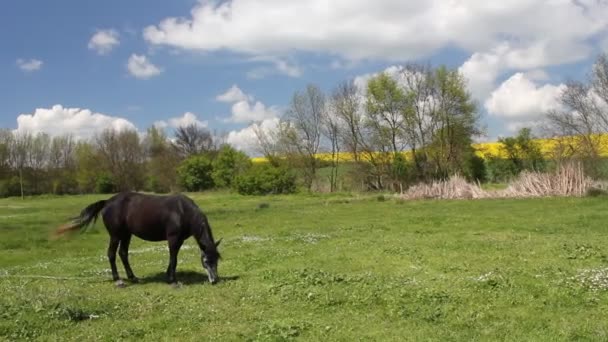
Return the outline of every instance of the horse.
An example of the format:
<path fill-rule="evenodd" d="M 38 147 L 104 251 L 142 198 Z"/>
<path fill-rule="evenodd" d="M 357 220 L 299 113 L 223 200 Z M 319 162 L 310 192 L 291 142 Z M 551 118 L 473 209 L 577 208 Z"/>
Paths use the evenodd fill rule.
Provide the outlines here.
<path fill-rule="evenodd" d="M 169 264 L 166 271 L 167 283 L 174 285 L 178 284 L 176 277 L 177 256 L 184 241 L 192 235 L 201 249 L 201 260 L 203 267 L 207 272 L 209 283 L 216 284 L 219 280 L 217 269 L 218 261 L 221 257 L 217 249 L 221 241 L 214 242 L 212 232 L 206 216 L 193 200 L 182 194 L 161 196 L 144 194 L 135 192 L 121 192 L 106 200 L 102 200 L 91 204 L 82 210 L 79 216 L 72 218 L 70 223 L 60 226 L 56 231 L 57 236 L 67 232 L 86 229 L 90 225 L 95 223 L 100 212 L 110 237 L 107 255 L 111 268 L 113 281 L 118 288 L 126 286 L 118 273 L 116 263 L 116 255 L 117 249 L 128 278 L 132 283 L 137 283 L 138 279 L 134 274 L 129 264 L 128 255 L 129 246 L 132 235 L 148 241 L 167 241 L 169 249 Z"/>

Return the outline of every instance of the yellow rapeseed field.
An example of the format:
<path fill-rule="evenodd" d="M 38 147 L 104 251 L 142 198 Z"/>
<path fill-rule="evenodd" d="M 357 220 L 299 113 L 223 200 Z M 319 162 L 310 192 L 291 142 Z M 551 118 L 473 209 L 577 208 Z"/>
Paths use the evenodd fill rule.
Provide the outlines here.
<path fill-rule="evenodd" d="M 486 142 L 484 143 L 476 143 L 472 145 L 478 156 L 485 159 L 493 157 L 504 158 L 507 156 L 506 155 L 501 142 Z M 559 143 L 556 139 L 537 139 L 535 140 L 540 146 L 541 152 L 547 156 L 550 156 L 555 151 L 556 147 Z M 599 140 L 600 148 L 600 155 L 605 157 L 608 156 L 608 134 L 595 137 Z M 346 152 L 340 152 L 338 158 L 339 162 L 350 162 L 354 160 L 352 153 Z M 331 153 L 317 153 L 317 158 L 324 161 L 331 161 L 332 157 Z M 568 138 L 562 138 L 561 142 L 573 143 L 571 144 L 576 145 L 576 137 L 570 137 Z M 255 157 L 251 159 L 255 163 L 267 162 L 265 157 Z M 406 159 L 410 159 L 411 152 L 402 152 Z M 361 154 L 363 159 L 367 159 L 365 154 Z"/>

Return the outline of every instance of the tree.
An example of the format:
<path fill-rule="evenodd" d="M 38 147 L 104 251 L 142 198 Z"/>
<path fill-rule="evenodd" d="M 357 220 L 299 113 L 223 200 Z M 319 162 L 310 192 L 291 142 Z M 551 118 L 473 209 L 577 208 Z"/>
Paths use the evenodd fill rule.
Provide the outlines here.
<path fill-rule="evenodd" d="M 56 136 L 52 138 L 50 149 L 49 164 L 49 175 L 52 179 L 52 193 L 74 193 L 77 187 L 76 176 L 76 165 L 75 154 L 76 142 L 70 134 L 62 136 Z"/>
<path fill-rule="evenodd" d="M 385 180 L 388 176 L 394 187 L 400 187 L 397 175 L 392 171 L 396 170 L 392 165 L 395 160 L 400 160 L 398 155 L 403 151 L 406 146 L 404 119 L 403 113 L 407 104 L 407 99 L 403 90 L 395 79 L 384 72 L 368 80 L 367 84 L 366 103 L 367 115 L 364 119 L 364 128 L 361 133 L 362 150 L 372 166 L 371 171 L 374 182 L 369 182 L 371 187 L 377 189 L 385 189 Z"/>
<path fill-rule="evenodd" d="M 75 147 L 76 177 L 78 188 L 81 193 L 91 193 L 96 191 L 97 181 L 99 179 L 103 176 L 107 176 L 109 173 L 102 164 L 100 166 L 100 156 L 91 143 L 84 141 L 79 141 Z"/>
<path fill-rule="evenodd" d="M 144 142 L 144 147 L 147 160 L 148 188 L 156 192 L 168 192 L 175 187 L 177 178 L 176 169 L 179 164 L 179 158 L 174 152 L 163 130 L 153 126 L 148 129 Z"/>
<path fill-rule="evenodd" d="M 203 191 L 212 188 L 214 184 L 213 182 L 212 173 L 213 169 L 211 161 L 207 157 L 200 155 L 195 155 L 184 160 L 178 167 L 177 172 L 180 185 L 184 187 L 188 191 Z"/>
<path fill-rule="evenodd" d="M 264 125 L 267 121 L 253 123 L 251 126 L 257 141 L 257 150 L 267 159 L 269 163 L 275 167 L 277 167 L 281 164 L 280 158 L 281 150 L 280 146 L 281 126 L 283 125 L 280 121 L 277 126 Z"/>
<path fill-rule="evenodd" d="M 337 189 L 339 158 L 340 148 L 340 136 L 339 117 L 336 116 L 334 112 L 330 110 L 326 110 L 322 119 L 322 132 L 326 139 L 329 141 L 331 154 L 331 170 L 329 178 L 330 182 L 330 192 L 335 192 Z"/>
<path fill-rule="evenodd" d="M 207 129 L 197 124 L 190 124 L 190 125 L 178 127 L 175 132 L 175 140 L 173 144 L 177 152 L 184 158 L 193 155 L 209 152 L 214 150 L 214 140 L 211 132 Z"/>
<path fill-rule="evenodd" d="M 294 94 L 291 101 L 290 106 L 286 113 L 283 124 L 280 139 L 282 146 L 286 148 L 289 156 L 290 154 L 299 165 L 304 175 L 304 185 L 310 191 L 316 176 L 316 172 L 319 166 L 316 157 L 319 150 L 321 140 L 323 119 L 325 116 L 326 107 L 325 96 L 321 90 L 315 85 L 308 85 L 305 91 L 299 91 Z"/>
<path fill-rule="evenodd" d="M 4 179 L 5 177 L 8 178 L 11 170 L 11 149 L 13 145 L 13 135 L 11 131 L 7 129 L 0 129 L 0 178 Z"/>
<path fill-rule="evenodd" d="M 28 165 L 31 172 L 31 192 L 37 194 L 44 192 L 40 184 L 45 181 L 44 172 L 48 164 L 49 155 L 49 151 L 51 143 L 50 137 L 48 134 L 40 132 L 33 137 L 28 156 Z"/>
<path fill-rule="evenodd" d="M 521 128 L 516 137 L 502 138 L 498 141 L 502 144 L 508 160 L 512 163 L 515 174 L 517 174 L 524 170 L 539 171 L 543 171 L 545 167 L 544 161 L 540 146 L 533 138 L 530 128 Z"/>
<path fill-rule="evenodd" d="M 103 131 L 96 139 L 97 148 L 105 169 L 112 176 L 118 191 L 138 190 L 142 188 L 144 183 L 144 172 L 143 167 L 144 155 L 144 151 L 137 132 L 133 130 L 128 130 L 118 131 L 110 129 Z"/>
<path fill-rule="evenodd" d="M 33 142 L 33 138 L 31 134 L 26 132 L 17 133 L 12 141 L 11 154 L 11 158 L 13 167 L 18 171 L 19 176 L 20 194 L 23 199 L 24 197 L 24 169 L 28 166 L 29 156 Z"/>
<path fill-rule="evenodd" d="M 429 152 L 430 157 L 434 164 L 433 176 L 437 178 L 446 178 L 455 173 L 464 173 L 471 165 L 474 152 L 471 146 L 474 136 L 480 133 L 478 126 L 479 117 L 476 112 L 476 106 L 467 90 L 464 78 L 457 70 L 449 70 L 443 66 L 434 70 L 432 83 L 434 89 L 433 93 L 434 97 L 432 101 L 436 103 L 433 118 L 433 136 Z"/>
<path fill-rule="evenodd" d="M 361 138 L 361 133 L 362 115 L 361 111 L 362 103 L 357 87 L 353 81 L 348 81 L 340 84 L 335 88 L 331 100 L 331 108 L 338 121 L 339 134 L 343 145 L 348 152 L 352 153 L 355 162 L 359 162 L 360 158 Z"/>
<path fill-rule="evenodd" d="M 212 172 L 212 176 L 215 186 L 229 188 L 233 186 L 236 177 L 247 171 L 252 165 L 250 158 L 244 153 L 236 150 L 228 145 L 223 145 L 220 149 L 216 157 L 212 163 L 213 170 Z"/>
<path fill-rule="evenodd" d="M 600 54 L 593 66 L 590 77 L 585 82 L 579 81 L 569 81 L 559 97 L 560 109 L 552 110 L 547 113 L 547 131 L 557 142 L 558 149 L 556 153 L 557 160 L 575 158 L 581 159 L 586 162 L 587 171 L 597 176 L 600 171 L 598 160 L 600 156 L 599 151 L 601 139 L 601 134 L 608 132 L 608 54 Z"/>
<path fill-rule="evenodd" d="M 385 73 L 382 73 L 377 76 L 370 79 L 367 85 L 367 100 L 366 105 L 368 117 L 367 123 L 373 130 L 377 140 L 382 147 L 387 146 L 390 151 L 394 154 L 401 152 L 405 146 L 405 141 L 403 138 L 404 118 L 402 114 L 406 104 L 406 97 L 403 91 L 399 86 L 396 80 Z"/>

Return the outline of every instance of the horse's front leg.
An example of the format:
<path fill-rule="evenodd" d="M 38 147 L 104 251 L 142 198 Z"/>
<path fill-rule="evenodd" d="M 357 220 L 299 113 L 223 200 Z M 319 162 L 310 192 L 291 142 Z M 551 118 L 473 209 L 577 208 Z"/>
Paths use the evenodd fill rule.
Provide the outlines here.
<path fill-rule="evenodd" d="M 169 261 L 169 265 L 167 271 L 167 280 L 169 284 L 177 284 L 176 275 L 177 257 L 180 249 L 183 243 L 183 239 L 177 238 L 169 238 L 168 240 L 170 257 Z"/>

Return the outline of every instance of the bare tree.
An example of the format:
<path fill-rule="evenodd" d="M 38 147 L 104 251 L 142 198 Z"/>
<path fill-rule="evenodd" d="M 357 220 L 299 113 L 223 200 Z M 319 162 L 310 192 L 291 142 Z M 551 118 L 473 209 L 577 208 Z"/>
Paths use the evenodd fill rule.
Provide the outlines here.
<path fill-rule="evenodd" d="M 140 142 L 139 136 L 136 131 L 126 130 L 119 132 L 111 129 L 107 129 L 97 136 L 96 141 L 98 150 L 103 160 L 107 170 L 112 176 L 117 185 L 118 190 L 138 190 L 142 188 L 144 180 L 143 170 L 144 152 L 143 148 Z"/>
<path fill-rule="evenodd" d="M 280 163 L 280 150 L 279 146 L 280 134 L 280 124 L 275 127 L 264 127 L 263 122 L 252 123 L 252 129 L 255 135 L 257 142 L 257 152 L 261 153 L 274 167 L 278 167 Z"/>
<path fill-rule="evenodd" d="M 599 171 L 597 162 L 599 158 L 601 134 L 608 132 L 608 58 L 606 54 L 602 54 L 597 59 L 587 82 L 569 81 L 564 91 L 560 94 L 559 99 L 562 108 L 547 112 L 547 133 L 557 141 L 558 150 L 556 152 L 558 158 L 580 158 L 586 161 L 588 171 L 594 173 Z"/>
<path fill-rule="evenodd" d="M 169 141 L 163 130 L 153 126 L 148 131 L 144 140 L 144 146 L 147 159 L 147 172 L 150 178 L 151 185 L 149 184 L 153 191 L 160 192 L 167 192 L 176 187 L 176 169 L 179 162 L 179 157 L 174 154 Z"/>
<path fill-rule="evenodd" d="M 340 119 L 330 107 L 325 112 L 322 121 L 322 133 L 328 141 L 330 146 L 331 160 L 331 170 L 329 178 L 330 182 L 330 192 L 335 192 L 337 189 L 339 158 L 340 148 Z"/>
<path fill-rule="evenodd" d="M 362 101 L 357 87 L 353 81 L 349 81 L 339 84 L 334 91 L 331 100 L 331 107 L 334 114 L 338 120 L 339 131 L 341 140 L 347 151 L 351 152 L 356 163 L 360 160 L 361 136 L 362 113 L 361 112 Z"/>
<path fill-rule="evenodd" d="M 41 182 L 43 182 L 45 177 L 42 176 L 45 170 L 48 165 L 51 140 L 49 135 L 45 133 L 38 133 L 33 138 L 29 153 L 28 154 L 28 165 L 31 171 L 31 188 L 33 192 L 37 194 L 42 192 L 41 186 Z"/>
<path fill-rule="evenodd" d="M 20 193 L 22 198 L 24 198 L 24 169 L 28 166 L 29 156 L 33 142 L 33 138 L 31 134 L 26 132 L 15 134 L 14 138 L 12 142 L 11 153 L 11 158 L 13 167 L 17 170 L 19 174 L 20 188 Z"/>
<path fill-rule="evenodd" d="M 74 152 L 76 147 L 76 143 L 72 135 L 68 134 L 66 135 L 53 137 L 50 148 L 50 161 L 49 159 L 51 169 L 65 169 L 70 170 L 74 168 L 75 164 L 74 156 Z"/>
<path fill-rule="evenodd" d="M 316 176 L 316 172 L 319 166 L 316 157 L 319 150 L 321 140 L 323 119 L 325 116 L 326 107 L 325 96 L 321 90 L 315 85 L 309 85 L 304 92 L 297 92 L 293 95 L 290 106 L 285 117 L 285 124 L 281 139 L 287 148 L 292 148 L 297 154 L 297 158 L 301 161 L 305 185 L 310 191 Z"/>
<path fill-rule="evenodd" d="M 173 145 L 180 155 L 183 157 L 200 154 L 214 150 L 214 141 L 213 136 L 209 130 L 196 124 L 190 124 L 190 125 L 178 127 L 175 132 L 175 140 Z"/>
<path fill-rule="evenodd" d="M 76 143 L 72 135 L 68 134 L 66 135 L 53 137 L 51 142 L 48 169 L 49 175 L 52 179 L 52 189 L 53 193 L 74 193 L 77 187 L 76 174 L 76 158 L 75 153 L 76 147 Z"/>

